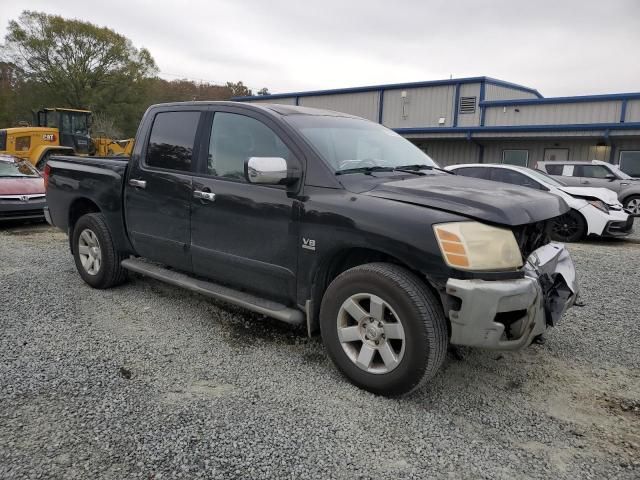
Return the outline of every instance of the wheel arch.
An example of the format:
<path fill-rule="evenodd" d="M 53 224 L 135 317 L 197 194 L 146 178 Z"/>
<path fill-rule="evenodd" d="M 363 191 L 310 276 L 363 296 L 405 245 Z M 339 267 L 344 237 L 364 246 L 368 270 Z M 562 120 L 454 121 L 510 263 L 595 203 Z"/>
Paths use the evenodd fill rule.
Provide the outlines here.
<path fill-rule="evenodd" d="M 406 262 L 396 256 L 382 250 L 356 246 L 346 246 L 325 255 L 313 277 L 313 282 L 311 286 L 311 299 L 307 313 L 308 331 L 310 335 L 318 333 L 320 329 L 319 322 L 320 305 L 325 292 L 333 280 L 343 272 L 357 266 L 376 262 L 391 263 L 405 268 L 413 273 L 419 278 L 424 278 L 423 274 L 413 268 Z M 424 285 L 438 295 L 436 291 L 430 283 L 425 280 Z"/>
<path fill-rule="evenodd" d="M 625 191 L 623 197 L 619 199 L 622 204 L 624 205 L 626 201 L 630 199 L 632 197 L 639 197 L 640 199 L 640 190 L 636 191 L 634 190 L 632 191 L 626 192 Z"/>
<path fill-rule="evenodd" d="M 68 221 L 68 230 L 69 244 L 71 253 L 74 253 L 74 248 L 72 238 L 75 225 L 80 218 L 84 215 L 92 213 L 102 213 L 101 210 L 97 204 L 91 200 L 85 197 L 80 197 L 73 200 L 69 206 Z"/>

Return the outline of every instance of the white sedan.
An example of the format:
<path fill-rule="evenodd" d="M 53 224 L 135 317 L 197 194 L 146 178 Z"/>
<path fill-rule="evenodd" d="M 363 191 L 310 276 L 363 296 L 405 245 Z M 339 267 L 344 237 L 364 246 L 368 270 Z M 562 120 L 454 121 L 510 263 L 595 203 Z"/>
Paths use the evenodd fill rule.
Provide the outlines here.
<path fill-rule="evenodd" d="M 446 169 L 460 175 L 496 181 L 547 191 L 564 199 L 571 210 L 565 214 L 553 220 L 550 234 L 553 240 L 568 242 L 575 242 L 589 235 L 604 236 L 624 236 L 632 233 L 633 217 L 623 210 L 622 204 L 618 201 L 617 194 L 611 190 L 604 188 L 582 187 L 569 187 L 562 182 L 542 172 L 519 166 L 503 164 L 463 164 L 446 167 Z"/>

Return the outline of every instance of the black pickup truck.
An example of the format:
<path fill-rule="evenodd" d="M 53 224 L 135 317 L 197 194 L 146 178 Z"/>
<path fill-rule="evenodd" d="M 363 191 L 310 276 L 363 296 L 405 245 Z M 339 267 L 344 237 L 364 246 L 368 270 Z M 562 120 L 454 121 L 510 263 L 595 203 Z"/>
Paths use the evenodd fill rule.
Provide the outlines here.
<path fill-rule="evenodd" d="M 130 270 L 293 324 L 306 324 L 309 334 L 320 332 L 330 358 L 352 383 L 376 393 L 395 396 L 412 390 L 440 368 L 449 344 L 501 349 L 525 348 L 576 301 L 577 288 L 573 263 L 563 245 L 548 242 L 549 220 L 569 210 L 562 200 L 545 192 L 453 175 L 440 169 L 432 159 L 396 133 L 372 122 L 341 113 L 281 105 L 253 105 L 228 102 L 194 102 L 150 106 L 140 125 L 131 159 L 55 156 L 45 168 L 49 223 L 69 232 L 70 248 L 80 275 L 93 288 L 107 288 L 124 282 Z"/>

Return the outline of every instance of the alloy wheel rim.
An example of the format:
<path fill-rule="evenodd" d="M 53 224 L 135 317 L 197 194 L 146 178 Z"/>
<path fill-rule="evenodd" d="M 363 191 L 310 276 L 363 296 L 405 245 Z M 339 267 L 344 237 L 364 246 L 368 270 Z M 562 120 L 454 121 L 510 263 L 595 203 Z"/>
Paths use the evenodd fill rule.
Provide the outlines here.
<path fill-rule="evenodd" d="M 574 235 L 578 232 L 578 227 L 577 223 L 574 218 L 566 214 L 564 214 L 556 219 L 553 224 L 553 231 L 560 236 L 564 238 L 568 238 Z"/>
<path fill-rule="evenodd" d="M 338 338 L 347 357 L 360 369 L 373 374 L 387 374 L 399 366 L 404 356 L 406 342 L 404 329 L 400 319 L 388 303 L 376 295 L 365 293 L 359 293 L 351 296 L 344 301 L 339 310 L 337 318 L 337 328 Z"/>
<path fill-rule="evenodd" d="M 97 237 L 93 231 L 89 229 L 85 229 L 80 234 L 78 242 L 78 252 L 83 269 L 90 275 L 97 275 L 100 270 L 102 259 L 100 244 Z"/>
<path fill-rule="evenodd" d="M 628 202 L 627 206 L 627 210 L 629 210 L 632 214 L 636 215 L 640 214 L 640 199 L 633 199 Z"/>

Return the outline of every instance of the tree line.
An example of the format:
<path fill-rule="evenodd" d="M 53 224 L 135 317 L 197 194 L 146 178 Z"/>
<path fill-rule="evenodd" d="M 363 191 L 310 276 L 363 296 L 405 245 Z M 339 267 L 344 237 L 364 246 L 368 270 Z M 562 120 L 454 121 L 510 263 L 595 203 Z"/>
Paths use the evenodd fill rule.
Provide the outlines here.
<path fill-rule="evenodd" d="M 82 21 L 39 12 L 24 11 L 18 19 L 9 21 L 8 31 L 0 48 L 0 128 L 15 126 L 33 122 L 33 111 L 46 107 L 60 107 L 88 109 L 95 113 L 93 130 L 117 138 L 133 136 L 143 113 L 149 105 L 163 102 L 201 100 L 226 100 L 232 97 L 254 94 L 240 81 L 217 85 L 209 83 L 199 83 L 185 79 L 167 81 L 158 76 L 158 69 L 150 52 L 143 48 L 136 48 L 129 39 L 111 29 Z M 268 89 L 262 88 L 257 94 L 268 94 Z"/>

